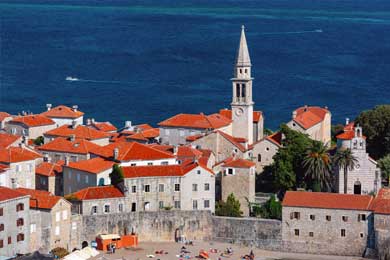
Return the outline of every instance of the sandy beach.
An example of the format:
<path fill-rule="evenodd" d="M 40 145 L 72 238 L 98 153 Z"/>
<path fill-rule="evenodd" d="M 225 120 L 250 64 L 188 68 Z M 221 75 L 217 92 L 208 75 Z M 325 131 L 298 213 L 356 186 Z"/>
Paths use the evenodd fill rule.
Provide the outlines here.
<path fill-rule="evenodd" d="M 185 246 L 190 253 L 187 254 L 188 258 L 180 257 L 180 250 L 183 244 L 171 242 L 141 242 L 137 248 L 117 250 L 115 254 L 102 253 L 93 259 L 96 260 L 103 260 L 107 259 L 114 260 L 144 260 L 148 259 L 161 260 L 174 260 L 197 259 L 200 250 L 205 250 L 209 252 L 210 260 L 241 260 L 241 256 L 243 256 L 250 253 L 251 248 L 232 244 L 212 242 L 196 241 L 193 246 Z M 256 260 L 337 260 L 358 260 L 364 258 L 356 257 L 346 257 L 322 255 L 314 255 L 290 253 L 267 251 L 253 248 Z M 227 257 L 220 256 L 223 251 L 230 246 L 233 250 L 233 254 L 231 256 Z M 218 249 L 217 253 L 210 252 L 211 249 Z M 156 251 L 160 251 L 163 250 L 164 254 L 156 254 Z M 154 257 L 147 257 L 151 255 Z"/>

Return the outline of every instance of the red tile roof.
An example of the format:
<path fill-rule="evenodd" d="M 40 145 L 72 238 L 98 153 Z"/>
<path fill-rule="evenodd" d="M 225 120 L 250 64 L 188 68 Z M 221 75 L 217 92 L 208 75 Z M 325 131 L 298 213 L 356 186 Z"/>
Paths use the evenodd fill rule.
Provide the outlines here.
<path fill-rule="evenodd" d="M 49 125 L 54 125 L 55 123 L 53 120 L 47 117 L 40 115 L 28 115 L 26 116 L 19 116 L 14 118 L 10 121 L 7 123 L 13 123 L 22 124 L 28 127 L 35 127 Z"/>
<path fill-rule="evenodd" d="M 222 109 L 219 111 L 219 115 L 220 114 L 224 116 L 229 119 L 232 119 L 232 110 L 226 109 Z M 253 121 L 254 123 L 258 123 L 260 120 L 262 116 L 262 112 L 260 111 L 253 111 Z"/>
<path fill-rule="evenodd" d="M 80 111 L 75 111 L 71 108 L 63 105 L 60 105 L 42 113 L 40 114 L 42 115 L 53 118 L 78 118 L 84 115 L 84 113 Z"/>
<path fill-rule="evenodd" d="M 113 161 L 109 161 L 98 157 L 92 159 L 79 161 L 77 162 L 69 162 L 69 165 L 63 166 L 65 167 L 79 170 L 95 174 L 99 174 L 102 172 L 112 168 L 115 163 Z"/>
<path fill-rule="evenodd" d="M 81 125 L 79 125 L 74 128 L 70 125 L 64 125 L 62 126 L 44 133 L 45 136 L 67 137 L 69 137 L 72 135 L 79 139 L 94 140 L 98 139 L 107 138 L 109 137 L 109 134 L 102 131 L 100 131 Z"/>
<path fill-rule="evenodd" d="M 20 139 L 21 139 L 21 136 L 13 135 L 5 133 L 0 133 L 0 148 L 7 148 L 14 143 Z"/>
<path fill-rule="evenodd" d="M 54 139 L 54 140 L 39 147 L 37 149 L 41 151 L 49 151 L 64 152 L 68 153 L 85 154 L 91 153 L 93 151 L 100 150 L 102 147 L 96 144 L 86 140 L 82 139 L 77 139 L 73 141 L 71 141 L 61 137 L 59 137 Z"/>
<path fill-rule="evenodd" d="M 375 198 L 371 204 L 370 209 L 375 212 L 373 213 L 382 214 L 386 214 L 386 215 L 390 214 L 390 189 L 388 188 L 382 188 L 380 190 Z"/>
<path fill-rule="evenodd" d="M 0 187 L 0 200 L 1 202 L 4 201 L 17 198 L 24 197 L 27 195 L 16 190 L 1 186 Z"/>
<path fill-rule="evenodd" d="M 13 163 L 25 161 L 34 160 L 42 157 L 41 155 L 33 151 L 24 148 L 18 147 L 10 147 L 6 149 L 0 149 L 0 162 L 10 164 L 8 163 Z"/>
<path fill-rule="evenodd" d="M 224 164 L 223 167 L 240 168 L 250 168 L 255 166 L 255 163 L 251 161 L 243 159 L 239 158 L 241 159 L 236 159 L 231 161 Z"/>
<path fill-rule="evenodd" d="M 180 146 L 177 148 L 177 152 L 176 156 L 179 158 L 183 158 L 187 157 L 194 158 L 198 158 L 202 156 L 203 154 L 202 152 L 196 149 L 189 146 Z"/>
<path fill-rule="evenodd" d="M 62 198 L 63 197 L 53 195 L 53 194 L 47 191 L 30 189 L 24 188 L 17 188 L 16 190 L 21 193 L 32 196 L 30 198 L 30 208 L 32 209 L 36 208 L 41 209 L 47 209 L 49 210 L 53 208 Z"/>
<path fill-rule="evenodd" d="M 113 186 L 99 186 L 97 187 L 89 187 L 81 190 L 72 194 L 73 195 L 79 200 L 92 200 L 103 199 L 118 198 L 125 197 L 125 196 L 120 190 Z"/>
<path fill-rule="evenodd" d="M 353 121 L 352 123 L 350 123 L 344 127 L 344 132 L 336 136 L 337 139 L 346 140 L 352 140 L 355 136 L 355 129 Z M 367 138 L 365 136 L 361 136 L 365 139 Z"/>
<path fill-rule="evenodd" d="M 160 132 L 158 128 L 151 128 L 153 129 L 148 129 L 134 134 L 127 137 L 127 139 L 132 140 L 130 139 L 137 140 L 147 141 L 150 139 L 158 137 L 160 134 Z"/>
<path fill-rule="evenodd" d="M 336 209 L 359 210 L 368 210 L 373 197 L 368 195 L 337 194 L 337 193 L 310 192 L 295 191 L 287 191 L 284 198 L 282 205 L 285 207 L 298 207 L 319 208 Z"/>
<path fill-rule="evenodd" d="M 154 128 L 148 124 L 139 124 L 141 125 L 136 125 L 135 128 L 140 129 L 143 131 L 146 130 Z"/>
<path fill-rule="evenodd" d="M 282 134 L 281 132 L 277 132 L 275 133 L 274 133 L 266 137 L 266 139 L 279 146 L 283 145 L 282 144 Z"/>
<path fill-rule="evenodd" d="M 202 113 L 200 114 L 179 114 L 159 123 L 160 126 L 177 127 L 193 128 L 202 129 L 218 129 L 225 126 L 229 125 L 231 123 L 231 119 L 229 119 L 219 114 L 205 115 Z"/>
<path fill-rule="evenodd" d="M 142 144 L 135 142 L 118 142 L 116 143 L 112 143 L 94 151 L 93 153 L 106 158 L 112 158 L 114 153 L 114 149 L 118 147 L 119 153 L 117 160 L 122 161 L 145 160 L 155 160 L 175 158 L 171 153 L 166 152 L 159 150 L 147 145 Z"/>
<path fill-rule="evenodd" d="M 2 164 L 0 164 L 0 173 L 7 171 L 9 168 L 9 166 Z"/>
<path fill-rule="evenodd" d="M 239 141 L 238 143 L 236 138 L 221 131 L 215 131 L 218 133 L 235 146 L 241 151 L 243 152 L 247 150 Z"/>
<path fill-rule="evenodd" d="M 109 122 L 94 122 L 96 123 L 92 123 L 91 126 L 95 127 L 97 130 L 105 132 L 110 132 L 117 131 L 117 128 Z"/>
<path fill-rule="evenodd" d="M 205 135 L 202 134 L 198 134 L 196 135 L 188 136 L 186 137 L 186 141 L 191 142 L 195 141 L 195 140 L 199 139 Z"/>
<path fill-rule="evenodd" d="M 155 149 L 166 152 L 173 154 L 173 152 L 174 146 L 170 145 L 163 145 L 152 143 L 154 144 L 149 144 L 147 145 Z"/>
<path fill-rule="evenodd" d="M 55 163 L 43 162 L 40 164 L 36 166 L 36 168 L 35 172 L 37 175 L 41 175 L 49 177 L 52 177 L 62 173 L 63 169 L 62 167 L 63 163 L 62 160 L 60 164 L 59 162 Z"/>
<path fill-rule="evenodd" d="M 2 121 L 7 117 L 11 117 L 11 115 L 9 113 L 5 112 L 0 112 L 0 121 Z"/>
<path fill-rule="evenodd" d="M 321 122 L 325 119 L 325 115 L 330 112 L 327 109 L 319 107 L 314 106 L 310 107 L 309 105 L 308 107 L 304 106 L 306 107 L 301 107 L 295 110 L 294 112 L 296 112 L 296 116 L 293 120 L 305 129 L 308 129 Z"/>

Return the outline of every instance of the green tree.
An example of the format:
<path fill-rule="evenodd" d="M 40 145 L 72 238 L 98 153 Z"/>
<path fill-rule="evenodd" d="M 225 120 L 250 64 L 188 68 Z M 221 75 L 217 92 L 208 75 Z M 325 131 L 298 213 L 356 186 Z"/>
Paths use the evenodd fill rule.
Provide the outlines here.
<path fill-rule="evenodd" d="M 38 146 L 42 146 L 40 145 L 44 144 L 44 137 L 42 136 L 41 136 L 37 137 L 37 138 L 33 140 L 33 143 Z"/>
<path fill-rule="evenodd" d="M 216 207 L 215 214 L 219 216 L 242 217 L 242 212 L 240 209 L 240 203 L 235 197 L 233 193 L 231 193 L 228 197 L 226 201 L 226 202 L 221 201 L 217 202 Z"/>
<path fill-rule="evenodd" d="M 271 129 L 267 128 L 265 128 L 263 134 L 265 135 L 263 136 L 268 136 L 273 134 L 273 131 Z"/>
<path fill-rule="evenodd" d="M 308 149 L 305 157 L 303 160 L 303 166 L 305 170 L 305 177 L 309 179 L 311 182 L 313 190 L 318 190 L 315 186 L 319 184 L 319 191 L 320 190 L 324 190 L 324 188 L 330 188 L 331 165 L 331 159 L 326 146 L 322 142 L 314 141 Z"/>
<path fill-rule="evenodd" d="M 347 194 L 347 186 L 348 174 L 348 170 L 352 171 L 357 163 L 357 159 L 349 148 L 345 149 L 339 149 L 334 156 L 333 161 L 334 165 L 336 165 L 339 169 L 343 169 L 344 171 L 344 194 Z"/>
<path fill-rule="evenodd" d="M 109 176 L 111 180 L 111 184 L 114 185 L 116 185 L 123 182 L 124 181 L 124 177 L 122 168 L 118 164 L 114 164 L 112 170 L 112 171 Z"/>
<path fill-rule="evenodd" d="M 281 220 L 282 216 L 282 206 L 280 201 L 278 200 L 277 199 L 275 195 L 272 195 L 270 199 L 262 206 L 260 212 L 260 216 L 264 218 L 274 219 L 278 219 Z"/>
<path fill-rule="evenodd" d="M 356 118 L 355 122 L 356 126 L 358 123 L 363 129 L 364 135 L 368 138 L 366 139 L 367 145 L 367 150 L 370 155 L 375 159 L 379 159 L 390 153 L 390 105 L 380 105 L 371 110 L 364 111 Z"/>
<path fill-rule="evenodd" d="M 379 160 L 378 161 L 378 165 L 381 171 L 382 177 L 383 179 L 387 181 L 389 187 L 390 185 L 390 154 L 387 155 Z"/>

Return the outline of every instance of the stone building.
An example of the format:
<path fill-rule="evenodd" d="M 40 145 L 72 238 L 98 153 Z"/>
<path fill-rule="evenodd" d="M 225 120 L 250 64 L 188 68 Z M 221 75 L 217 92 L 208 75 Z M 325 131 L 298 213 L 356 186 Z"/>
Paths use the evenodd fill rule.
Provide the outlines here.
<path fill-rule="evenodd" d="M 10 147 L 7 149 L 0 149 L 0 164 L 5 165 L 8 169 L 7 171 L 0 175 L 0 184 L 7 187 L 11 188 L 15 186 L 20 187 L 31 188 L 35 188 L 35 169 L 36 165 L 42 161 L 42 156 L 34 151 L 25 148 L 19 147 Z"/>
<path fill-rule="evenodd" d="M 327 107 L 323 108 L 314 106 L 305 106 L 297 109 L 293 111 L 292 116 L 292 120 L 286 124 L 287 126 L 292 129 L 297 131 L 308 135 L 311 139 L 323 142 L 326 146 L 330 147 L 331 143 L 331 114 Z"/>
<path fill-rule="evenodd" d="M 78 106 L 74 105 L 72 108 L 62 105 L 52 108 L 52 104 L 48 104 L 46 105 L 47 109 L 48 110 L 40 114 L 42 115 L 52 119 L 56 124 L 56 128 L 65 125 L 73 125 L 71 124 L 82 125 L 83 123 L 83 117 L 84 113 L 78 110 Z"/>
<path fill-rule="evenodd" d="M 47 253 L 52 249 L 58 247 L 62 247 L 68 250 L 71 250 L 70 246 L 71 218 L 71 203 L 59 196 L 56 196 L 46 191 L 41 191 L 32 189 L 18 188 L 17 191 L 31 197 L 29 201 L 31 215 L 30 232 L 31 236 L 30 245 L 30 251 L 42 250 Z"/>
<path fill-rule="evenodd" d="M 40 136 L 43 136 L 44 133 L 53 129 L 56 128 L 55 122 L 49 118 L 41 115 L 26 115 L 24 116 L 19 116 L 14 118 L 6 123 L 5 127 L 5 131 L 10 134 L 15 135 L 24 136 L 29 139 L 35 139 Z"/>
<path fill-rule="evenodd" d="M 50 131 L 43 133 L 45 143 L 48 143 L 56 138 L 61 137 L 68 139 L 69 138 L 73 138 L 77 140 L 79 139 L 83 139 L 91 142 L 101 146 L 109 144 L 110 134 L 105 132 L 96 130 L 82 125 L 77 125 L 75 122 L 71 125 L 63 125 Z"/>
<path fill-rule="evenodd" d="M 159 123 L 161 143 L 163 144 L 176 145 L 181 145 L 186 144 L 186 137 L 193 136 L 201 134 L 205 134 L 215 130 L 219 130 L 231 134 L 231 120 L 219 114 L 205 115 L 202 113 L 198 114 L 179 114 L 174 116 Z"/>
<path fill-rule="evenodd" d="M 282 132 L 277 132 L 273 134 L 265 137 L 259 141 L 255 143 L 250 147 L 251 151 L 249 155 L 252 161 L 256 163 L 256 172 L 259 173 L 263 172 L 264 167 L 272 164 L 274 155 L 278 152 L 279 149 L 282 145 Z"/>
<path fill-rule="evenodd" d="M 381 187 L 381 177 L 380 170 L 375 160 L 370 157 L 366 150 L 366 139 L 363 133 L 363 128 L 356 126 L 352 123 L 346 125 L 343 133 L 337 135 L 337 149 L 350 149 L 357 162 L 353 169 L 348 169 L 347 176 L 347 194 L 366 194 L 377 193 Z M 335 168 L 336 178 L 336 191 L 339 193 L 344 193 L 344 168 Z"/>
<path fill-rule="evenodd" d="M 63 166 L 63 188 L 64 194 L 68 194 L 76 192 L 85 188 L 90 187 L 109 185 L 111 182 L 109 175 L 112 171 L 112 169 L 114 162 L 97 157 L 92 159 L 75 162 L 70 162 Z"/>
<path fill-rule="evenodd" d="M 131 211 L 156 211 L 161 210 L 167 207 L 176 210 L 209 210 L 214 212 L 215 206 L 215 182 L 214 173 L 206 167 L 200 164 L 191 162 L 187 164 L 175 165 L 151 166 L 123 167 L 125 180 L 125 184 L 128 190 L 128 197 L 131 204 Z"/>
<path fill-rule="evenodd" d="M 102 148 L 100 146 L 92 142 L 88 141 L 84 139 L 74 139 L 73 137 L 69 140 L 59 137 L 43 145 L 38 147 L 37 150 L 50 160 L 50 161 L 55 163 L 59 161 L 64 161 L 69 160 L 67 161 L 75 162 L 83 160 L 87 160 L 91 158 L 91 153 Z"/>
<path fill-rule="evenodd" d="M 56 195 L 59 196 L 63 195 L 63 160 L 56 163 L 52 163 L 45 161 L 36 166 L 35 173 L 36 180 L 35 183 L 35 189 L 40 190 L 44 190 Z"/>
<path fill-rule="evenodd" d="M 250 216 L 250 207 L 248 203 L 255 203 L 255 163 L 247 160 L 241 159 L 233 159 L 222 166 L 221 186 L 222 192 L 222 200 L 226 201 L 229 195 L 233 194 L 240 203 L 242 213 L 243 211 L 243 216 Z"/>
<path fill-rule="evenodd" d="M 311 253 L 318 254 L 327 254 L 331 251 L 338 255 L 358 255 L 362 256 L 367 247 L 369 247 L 373 236 L 373 216 L 370 210 L 370 204 L 373 200 L 373 196 L 314 192 L 287 191 L 283 200 L 282 219 L 282 240 L 286 251 Z"/>
<path fill-rule="evenodd" d="M 30 252 L 30 229 L 29 231 L 30 221 L 29 214 L 30 216 L 29 203 L 29 196 L 12 189 L 0 186 L 0 257 L 12 257 L 18 254 L 25 254 Z"/>

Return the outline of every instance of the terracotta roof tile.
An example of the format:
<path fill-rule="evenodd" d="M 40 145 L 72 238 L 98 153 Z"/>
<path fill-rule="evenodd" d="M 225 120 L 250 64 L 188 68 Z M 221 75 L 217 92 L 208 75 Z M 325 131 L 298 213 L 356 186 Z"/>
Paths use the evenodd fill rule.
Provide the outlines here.
<path fill-rule="evenodd" d="M 224 116 L 229 119 L 232 119 L 232 110 L 226 109 L 222 109 L 219 111 L 219 115 L 220 114 Z M 258 123 L 260 120 L 262 116 L 262 112 L 260 111 L 253 111 L 253 121 L 254 123 Z"/>
<path fill-rule="evenodd" d="M 378 214 L 386 214 L 386 215 L 390 214 L 390 189 L 388 188 L 382 188 L 380 190 L 375 198 L 371 204 L 370 207 L 371 210 Z"/>
<path fill-rule="evenodd" d="M 311 107 L 301 107 L 295 110 L 296 114 L 296 116 L 293 120 L 305 129 L 311 128 L 312 127 L 323 121 L 325 119 L 325 115 L 329 112 L 327 109 L 319 107 L 313 106 Z"/>
<path fill-rule="evenodd" d="M 355 136 L 355 129 L 353 121 L 352 123 L 350 123 L 344 127 L 344 132 L 336 136 L 337 139 L 346 140 L 352 140 Z M 365 139 L 367 138 L 365 136 L 361 136 Z"/>
<path fill-rule="evenodd" d="M 84 113 L 80 111 L 75 111 L 71 108 L 63 105 L 59 105 L 59 106 L 52 108 L 49 110 L 42 113 L 40 114 L 42 115 L 53 118 L 78 118 L 84 115 Z"/>
<path fill-rule="evenodd" d="M 49 209 L 49 210 L 53 208 L 61 199 L 64 199 L 62 197 L 53 195 L 53 194 L 47 191 L 30 189 L 24 188 L 17 188 L 16 190 L 21 193 L 32 196 L 30 198 L 30 208 Z"/>
<path fill-rule="evenodd" d="M 247 150 L 241 143 L 237 142 L 236 138 L 234 138 L 234 137 L 223 132 L 218 130 L 219 131 L 215 131 L 218 133 L 233 144 L 234 145 L 241 151 L 243 152 Z"/>
<path fill-rule="evenodd" d="M 94 122 L 96 123 L 91 123 L 91 126 L 95 128 L 100 131 L 106 132 L 110 132 L 117 131 L 117 128 L 109 122 Z"/>
<path fill-rule="evenodd" d="M 266 137 L 266 139 L 279 146 L 283 145 L 282 144 L 282 134 L 281 132 L 277 132 L 275 133 L 274 133 Z"/>
<path fill-rule="evenodd" d="M 177 152 L 176 156 L 179 158 L 183 158 L 187 157 L 194 158 L 198 158 L 202 156 L 203 154 L 202 152 L 196 149 L 189 146 L 181 146 L 177 147 Z"/>
<path fill-rule="evenodd" d="M 152 139 L 158 137 L 160 134 L 160 132 L 158 128 L 151 128 L 153 129 L 148 129 L 134 134 L 127 137 L 127 139 L 132 140 L 138 140 L 147 141 L 150 139 Z"/>
<path fill-rule="evenodd" d="M 37 175 L 41 175 L 49 177 L 53 177 L 58 175 L 62 173 L 63 169 L 62 167 L 63 163 L 56 163 L 42 162 L 42 163 L 36 166 L 36 168 L 35 172 Z"/>
<path fill-rule="evenodd" d="M 6 112 L 0 112 L 0 121 L 3 121 L 5 118 L 10 117 L 12 116 L 8 113 Z"/>
<path fill-rule="evenodd" d="M 179 127 L 191 128 L 204 129 L 218 129 L 231 123 L 231 120 L 219 114 L 206 115 L 202 114 L 179 114 L 159 123 L 160 126 Z"/>
<path fill-rule="evenodd" d="M 54 140 L 39 147 L 37 149 L 41 151 L 52 151 L 63 152 L 81 154 L 87 154 L 97 150 L 100 150 L 102 147 L 98 145 L 87 140 L 81 139 L 77 139 L 73 141 L 71 141 L 61 137 L 59 137 L 54 139 Z"/>
<path fill-rule="evenodd" d="M 2 164 L 0 164 L 0 173 L 4 172 L 10 169 L 9 166 Z"/>
<path fill-rule="evenodd" d="M 195 141 L 195 140 L 199 139 L 205 135 L 202 134 L 198 134 L 196 135 L 188 136 L 186 137 L 186 141 L 191 142 Z"/>
<path fill-rule="evenodd" d="M 373 197 L 368 195 L 337 194 L 337 193 L 310 192 L 293 191 L 287 191 L 284 198 L 282 206 L 287 207 L 299 207 L 318 208 L 337 209 L 360 210 L 368 210 Z"/>
<path fill-rule="evenodd" d="M 147 130 L 154 128 L 148 124 L 138 124 L 140 125 L 136 125 L 135 128 L 140 129 L 141 129 L 142 131 Z"/>
<path fill-rule="evenodd" d="M 102 172 L 112 168 L 115 163 L 112 161 L 106 160 L 99 157 L 91 159 L 79 161 L 77 162 L 69 162 L 69 165 L 63 166 L 65 167 L 79 170 L 87 172 L 96 174 L 100 174 Z"/>
<path fill-rule="evenodd" d="M 99 186 L 97 187 L 89 187 L 81 190 L 72 194 L 73 195 L 79 200 L 83 201 L 84 200 L 94 200 L 101 199 L 118 198 L 125 197 L 125 196 L 120 190 L 113 186 Z"/>
<path fill-rule="evenodd" d="M 54 125 L 55 123 L 53 120 L 47 117 L 40 115 L 29 115 L 25 116 L 19 116 L 14 118 L 10 121 L 7 123 L 13 123 L 13 124 L 17 123 L 18 124 L 22 124 L 28 127 L 35 127 L 49 125 Z"/>
<path fill-rule="evenodd" d="M 13 135 L 5 133 L 0 133 L 0 148 L 7 148 L 20 139 L 21 139 L 21 136 Z"/>
<path fill-rule="evenodd" d="M 251 161 L 243 159 L 239 158 L 241 159 L 236 159 L 231 161 L 224 164 L 223 167 L 240 168 L 250 168 L 255 166 L 255 163 Z"/>
<path fill-rule="evenodd" d="M 24 148 L 18 147 L 10 147 L 6 149 L 0 149 L 0 162 L 8 164 L 13 163 L 25 161 L 34 160 L 42 157 L 41 155 L 33 151 Z"/>
<path fill-rule="evenodd" d="M 73 134 L 76 138 L 80 139 L 93 140 L 105 138 L 109 138 L 109 134 L 102 131 L 100 131 L 81 125 L 79 125 L 74 128 L 70 125 L 64 125 L 62 126 L 44 133 L 45 136 L 67 137 L 71 137 Z"/>
<path fill-rule="evenodd" d="M 24 197 L 27 195 L 25 194 L 13 189 L 11 189 L 7 187 L 0 186 L 0 200 L 1 202 L 4 201 L 17 198 Z"/>

